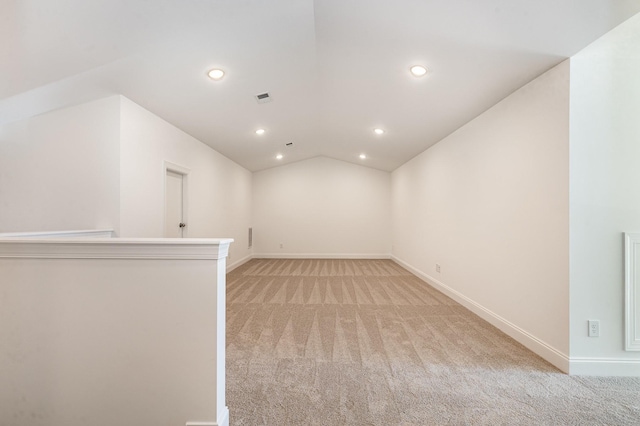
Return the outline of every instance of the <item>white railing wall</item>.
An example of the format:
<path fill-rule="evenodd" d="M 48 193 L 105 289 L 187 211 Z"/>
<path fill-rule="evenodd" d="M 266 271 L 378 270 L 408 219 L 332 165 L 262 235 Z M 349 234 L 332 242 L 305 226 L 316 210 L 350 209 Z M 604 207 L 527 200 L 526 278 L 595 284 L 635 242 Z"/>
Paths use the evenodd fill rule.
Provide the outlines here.
<path fill-rule="evenodd" d="M 0 239 L 0 424 L 63 426 L 135 424 L 144 425 L 228 425 L 228 412 L 225 401 L 225 260 L 232 239 L 174 239 L 56 238 L 6 236 Z"/>

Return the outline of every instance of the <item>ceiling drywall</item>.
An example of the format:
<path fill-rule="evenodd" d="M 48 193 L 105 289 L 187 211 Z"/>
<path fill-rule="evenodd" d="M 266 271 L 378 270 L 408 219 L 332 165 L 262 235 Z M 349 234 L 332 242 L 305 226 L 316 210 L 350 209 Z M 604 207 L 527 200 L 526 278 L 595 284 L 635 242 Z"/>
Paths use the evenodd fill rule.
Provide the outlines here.
<path fill-rule="evenodd" d="M 640 11 L 640 1 L 632 0 L 273 0 L 0 0 L 0 124 L 115 93 L 124 95 L 252 171 L 320 155 L 390 171 L 448 135 L 504 97 Z M 415 78 L 408 72 L 412 64 L 423 64 L 431 69 L 427 77 Z M 205 74 L 213 66 L 227 71 L 222 81 L 211 81 Z M 253 96 L 268 90 L 274 101 L 259 105 Z M 379 137 L 372 132 L 376 126 L 387 132 Z M 259 127 L 267 130 L 261 137 L 254 133 Z"/>

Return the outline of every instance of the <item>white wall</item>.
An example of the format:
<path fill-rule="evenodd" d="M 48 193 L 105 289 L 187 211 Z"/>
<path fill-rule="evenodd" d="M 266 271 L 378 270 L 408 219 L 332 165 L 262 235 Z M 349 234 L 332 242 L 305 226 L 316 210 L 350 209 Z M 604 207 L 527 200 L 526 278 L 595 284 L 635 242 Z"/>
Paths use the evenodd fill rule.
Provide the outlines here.
<path fill-rule="evenodd" d="M 78 229 L 112 228 L 117 230 L 119 226 L 119 97 L 109 97 L 81 105 L 58 110 L 20 121 L 0 126 L 0 232 L 35 231 Z"/>
<path fill-rule="evenodd" d="M 254 173 L 253 180 L 253 202 L 254 252 L 256 256 L 282 256 L 293 257 L 316 256 L 339 257 L 387 257 L 390 252 L 390 173 L 324 157 L 317 157 L 311 159 Z"/>
<path fill-rule="evenodd" d="M 640 232 L 640 15 L 636 15 L 571 58 L 571 170 L 570 181 L 571 259 L 571 357 L 581 362 L 571 371 L 601 374 L 619 371 L 610 362 L 636 359 L 637 363 L 627 365 L 626 372 L 640 373 L 640 352 L 624 352 L 623 329 L 624 307 L 623 232 Z M 586 321 L 590 319 L 601 320 L 600 338 L 588 338 Z"/>
<path fill-rule="evenodd" d="M 187 421 L 205 421 L 220 425 L 226 414 L 224 391 L 224 256 L 228 242 L 208 240 L 185 244 L 156 241 L 97 240 L 83 239 L 50 240 L 46 243 L 0 240 L 0 371 L 0 426 L 48 426 L 185 425 Z"/>
<path fill-rule="evenodd" d="M 511 95 L 457 131 L 392 173 L 392 201 L 393 255 L 401 262 L 561 368 L 568 369 L 569 339 L 569 264 L 568 260 L 569 242 L 568 180 L 569 176 L 569 62 L 565 61 Z M 441 265 L 441 273 L 436 272 L 435 264 Z"/>
<path fill-rule="evenodd" d="M 191 170 L 188 176 L 188 217 L 186 218 L 188 237 L 234 238 L 228 262 L 231 265 L 251 255 L 248 246 L 248 229 L 251 225 L 251 173 L 237 164 L 165 121 L 125 98 L 121 96 L 121 160 L 120 165 L 121 197 L 120 201 L 121 215 L 121 237 L 162 237 L 164 232 L 164 198 L 165 160 Z"/>

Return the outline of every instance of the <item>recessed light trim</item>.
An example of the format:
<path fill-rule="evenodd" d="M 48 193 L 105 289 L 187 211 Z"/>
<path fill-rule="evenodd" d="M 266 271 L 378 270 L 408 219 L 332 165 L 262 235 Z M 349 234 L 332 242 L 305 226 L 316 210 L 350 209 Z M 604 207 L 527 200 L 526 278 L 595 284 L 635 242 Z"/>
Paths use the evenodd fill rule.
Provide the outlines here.
<path fill-rule="evenodd" d="M 254 132 L 258 135 L 263 135 L 266 131 L 266 130 L 261 128 L 259 129 L 258 129 Z"/>
<path fill-rule="evenodd" d="M 362 153 L 364 154 L 361 154 L 360 153 L 359 158 L 364 160 L 365 159 L 367 158 L 366 154 Z"/>
<path fill-rule="evenodd" d="M 380 128 L 376 128 L 373 130 L 375 134 L 380 135 L 384 134 L 385 132 L 385 130 Z"/>
<path fill-rule="evenodd" d="M 220 80 L 224 77 L 225 73 L 224 71 L 220 69 L 215 68 L 210 70 L 207 73 L 208 77 L 216 81 Z"/>
<path fill-rule="evenodd" d="M 429 70 L 425 67 L 421 65 L 415 65 L 410 67 L 410 71 L 413 76 L 417 77 L 421 77 L 427 74 Z"/>
<path fill-rule="evenodd" d="M 277 154 L 276 157 L 277 160 L 281 160 L 283 157 L 283 155 L 281 154 Z"/>

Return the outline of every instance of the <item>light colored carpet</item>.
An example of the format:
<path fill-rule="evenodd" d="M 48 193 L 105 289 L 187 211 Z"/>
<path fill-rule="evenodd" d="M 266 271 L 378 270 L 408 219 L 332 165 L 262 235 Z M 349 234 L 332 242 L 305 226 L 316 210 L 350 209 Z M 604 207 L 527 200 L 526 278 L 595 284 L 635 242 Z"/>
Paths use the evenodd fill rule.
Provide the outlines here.
<path fill-rule="evenodd" d="M 276 260 L 254 259 L 227 275 L 227 400 L 233 425 L 640 425 L 640 378 L 595 378 L 567 376 L 498 330 L 390 260 Z"/>

